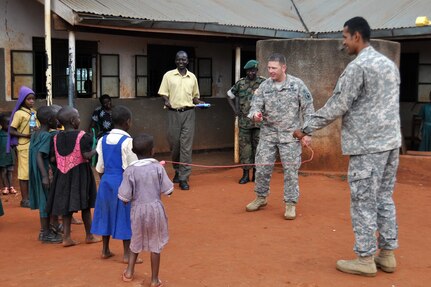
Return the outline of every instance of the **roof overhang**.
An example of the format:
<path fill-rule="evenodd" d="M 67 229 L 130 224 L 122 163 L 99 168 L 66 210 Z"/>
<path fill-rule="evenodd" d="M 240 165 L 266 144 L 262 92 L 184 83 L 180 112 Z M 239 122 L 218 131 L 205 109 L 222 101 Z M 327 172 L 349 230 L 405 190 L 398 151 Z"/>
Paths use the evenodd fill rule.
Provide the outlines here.
<path fill-rule="evenodd" d="M 193 35 L 218 36 L 224 37 L 228 36 L 257 38 L 306 38 L 310 37 L 310 33 L 274 29 L 264 28 L 246 27 L 234 25 L 224 25 L 216 23 L 183 22 L 173 21 L 160 21 L 110 16 L 99 15 L 83 13 L 75 13 L 75 18 L 74 26 L 106 28 L 123 30 L 162 33 L 173 33 Z"/>

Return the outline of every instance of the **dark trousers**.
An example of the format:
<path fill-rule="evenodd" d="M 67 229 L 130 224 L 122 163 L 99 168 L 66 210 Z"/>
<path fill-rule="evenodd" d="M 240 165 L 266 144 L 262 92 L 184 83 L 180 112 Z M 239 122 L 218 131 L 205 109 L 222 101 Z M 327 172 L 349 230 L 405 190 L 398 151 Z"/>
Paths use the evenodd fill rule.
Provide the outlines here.
<path fill-rule="evenodd" d="M 192 149 L 195 127 L 195 112 L 193 108 L 182 112 L 169 110 L 168 113 L 168 141 L 171 149 L 172 161 L 184 163 L 192 163 Z M 188 180 L 191 173 L 191 167 L 182 164 L 174 163 L 173 167 L 177 173 L 178 172 L 180 181 Z"/>

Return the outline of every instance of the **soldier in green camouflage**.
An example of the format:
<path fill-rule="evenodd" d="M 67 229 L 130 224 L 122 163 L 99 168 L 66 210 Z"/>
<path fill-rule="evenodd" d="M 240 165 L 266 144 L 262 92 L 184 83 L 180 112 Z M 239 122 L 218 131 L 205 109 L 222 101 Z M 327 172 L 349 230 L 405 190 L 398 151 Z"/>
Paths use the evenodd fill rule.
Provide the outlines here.
<path fill-rule="evenodd" d="M 339 78 L 332 96 L 323 107 L 305 121 L 302 130 L 295 130 L 294 137 L 300 138 L 318 129 L 325 127 L 337 118 L 342 116 L 342 154 L 350 156 L 348 176 L 351 193 L 351 215 L 355 241 L 354 250 L 358 257 L 353 260 L 339 260 L 336 265 L 337 269 L 343 272 L 367 276 L 376 276 L 377 266 L 386 272 L 394 272 L 396 267 L 396 260 L 393 252 L 398 246 L 398 230 L 395 206 L 393 199 L 393 192 L 399 160 L 399 149 L 401 145 L 400 119 L 399 108 L 399 90 L 400 78 L 399 71 L 394 62 L 378 52 L 369 44 L 370 34 L 370 28 L 366 20 L 361 17 L 356 17 L 349 20 L 344 24 L 343 37 L 343 44 L 349 54 L 357 56 L 346 68 Z M 381 249 L 379 255 L 374 257 L 377 249 Z M 377 239 L 376 233 L 380 234 Z"/>
<path fill-rule="evenodd" d="M 244 67 L 246 71 L 246 77 L 242 78 L 238 81 L 235 84 L 227 93 L 228 97 L 228 101 L 238 119 L 239 131 L 239 139 L 240 163 L 245 164 L 254 164 L 256 148 L 259 141 L 260 123 L 255 123 L 247 117 L 250 109 L 250 106 L 254 93 L 265 78 L 257 76 L 258 66 L 258 62 L 255 60 L 249 60 Z M 251 165 L 247 165 L 243 167 L 243 175 L 239 182 L 241 184 L 245 184 L 250 181 L 249 172 Z M 255 178 L 255 168 L 253 168 L 252 182 Z M 238 101 L 238 106 L 234 103 L 234 99 Z"/>

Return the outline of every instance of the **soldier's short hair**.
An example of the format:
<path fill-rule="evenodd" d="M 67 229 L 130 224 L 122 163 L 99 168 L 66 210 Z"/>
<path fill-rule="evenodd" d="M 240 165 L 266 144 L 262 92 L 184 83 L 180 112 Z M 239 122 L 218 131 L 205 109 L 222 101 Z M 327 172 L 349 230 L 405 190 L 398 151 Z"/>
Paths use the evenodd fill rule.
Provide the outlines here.
<path fill-rule="evenodd" d="M 274 53 L 268 58 L 268 62 L 271 61 L 279 62 L 279 63 L 283 65 L 287 63 L 286 58 L 283 54 L 279 53 Z"/>
<path fill-rule="evenodd" d="M 367 21 L 362 17 L 354 17 L 345 22 L 345 23 L 343 27 L 347 27 L 347 29 L 352 36 L 356 32 L 357 32 L 362 35 L 363 40 L 367 42 L 370 40 L 371 30 L 371 29 Z"/>

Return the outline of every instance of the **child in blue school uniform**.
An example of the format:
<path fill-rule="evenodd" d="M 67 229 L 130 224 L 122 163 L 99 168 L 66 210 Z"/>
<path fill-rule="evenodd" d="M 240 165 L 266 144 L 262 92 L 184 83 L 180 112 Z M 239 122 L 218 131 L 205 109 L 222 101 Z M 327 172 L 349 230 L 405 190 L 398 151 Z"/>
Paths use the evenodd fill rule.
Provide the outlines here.
<path fill-rule="evenodd" d="M 133 162 L 137 160 L 137 156 L 132 152 L 132 139 L 127 132 L 131 126 L 132 117 L 130 110 L 126 107 L 119 105 L 112 108 L 112 119 L 114 127 L 110 132 L 99 139 L 96 149 L 98 156 L 98 161 L 95 170 L 101 174 L 101 178 L 97 195 L 91 232 L 102 236 L 103 245 L 101 259 L 107 259 L 114 256 L 109 247 L 110 236 L 115 239 L 123 240 L 123 262 L 127 264 L 130 252 L 129 249 L 131 236 L 130 205 L 124 205 L 118 198 L 118 190 L 123 178 L 123 171 Z M 142 263 L 142 259 L 138 259 L 137 263 Z"/>

